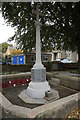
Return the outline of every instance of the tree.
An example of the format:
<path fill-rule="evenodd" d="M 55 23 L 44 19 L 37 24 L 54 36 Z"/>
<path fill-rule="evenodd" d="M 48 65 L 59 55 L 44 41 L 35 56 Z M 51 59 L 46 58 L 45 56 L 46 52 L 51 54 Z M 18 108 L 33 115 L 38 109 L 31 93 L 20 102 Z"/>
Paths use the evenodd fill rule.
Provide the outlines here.
<path fill-rule="evenodd" d="M 0 52 L 2 52 L 2 44 L 0 42 Z"/>
<path fill-rule="evenodd" d="M 79 67 L 80 65 L 80 2 L 69 2 L 49 3 L 44 3 L 44 2 L 39 4 L 40 11 L 43 13 L 43 17 L 40 17 L 40 20 L 42 24 L 41 31 L 41 32 L 42 50 L 50 50 L 54 48 L 55 47 L 57 47 L 57 49 L 62 49 L 76 51 L 78 52 L 79 60 Z M 31 3 L 14 3 L 10 2 L 12 3 L 3 3 L 2 8 L 2 13 L 4 18 L 7 22 L 8 23 L 13 27 L 17 26 L 16 27 L 17 30 L 15 34 L 12 38 L 11 40 L 13 39 L 17 40 L 16 41 L 19 45 L 25 52 L 30 51 L 33 49 L 31 48 L 35 48 L 35 25 L 34 27 L 35 19 L 35 15 L 32 14 L 32 9 L 35 9 L 37 3 L 35 3 L 33 7 L 31 7 Z M 13 10 L 13 15 L 12 13 Z M 79 68 L 80 70 L 80 67 Z"/>
<path fill-rule="evenodd" d="M 78 59 L 79 59 L 78 61 L 79 65 L 78 63 L 79 73 L 80 71 L 80 11 L 79 13 L 80 9 L 80 2 L 78 3 L 77 1 L 76 3 L 72 2 L 71 4 L 71 2 L 67 3 L 56 3 L 54 6 L 53 10 L 54 12 L 51 11 L 50 13 L 53 13 L 50 15 L 53 16 L 53 20 L 52 17 L 51 16 L 51 21 L 52 20 L 54 21 L 55 19 L 55 25 L 56 27 L 54 28 L 58 28 L 54 30 L 57 31 L 56 36 L 57 34 L 56 38 L 57 36 L 56 40 L 58 41 L 56 41 L 58 46 L 59 48 L 59 46 L 66 50 L 68 50 L 77 51 L 78 53 Z"/>
<path fill-rule="evenodd" d="M 29 3 L 25 2 L 27 3 L 14 3 L 10 2 L 12 3 L 3 3 L 2 6 L 2 13 L 4 18 L 7 22 L 8 23 L 13 27 L 16 27 L 16 31 L 14 36 L 9 40 L 11 40 L 15 39 L 16 42 L 19 46 L 19 48 L 23 49 L 23 50 L 25 53 L 29 51 L 29 52 L 32 51 L 33 48 L 35 51 L 35 44 L 36 40 L 35 39 L 36 33 L 35 24 L 34 26 L 36 17 L 33 13 L 32 15 L 32 9 L 36 9 L 36 4 L 32 7 L 31 8 L 31 3 L 27 2 Z M 47 20 L 43 18 L 40 18 L 40 19 L 43 24 L 42 23 L 41 34 L 42 46 L 42 50 L 51 49 L 53 48 L 53 38 L 52 38 L 49 40 L 48 41 L 49 37 L 48 35 L 46 36 L 47 29 L 48 27 L 50 32 L 51 26 L 49 28 L 49 24 L 47 27 L 46 22 Z M 43 9 L 43 5 L 41 3 L 40 9 Z M 46 11 L 47 9 L 48 3 L 46 6 Z M 50 3 L 49 3 L 50 5 L 52 4 Z M 13 10 L 13 15 L 12 13 Z M 46 14 L 45 12 L 44 14 Z M 43 32 L 44 31 L 46 32 Z M 45 36 L 47 37 L 44 37 Z"/>
<path fill-rule="evenodd" d="M 2 45 L 2 53 L 5 53 L 9 45 L 11 47 L 14 45 L 10 44 L 6 43 L 8 42 L 3 42 Z"/>
<path fill-rule="evenodd" d="M 2 59 L 2 45 L 0 43 L 0 59 Z"/>

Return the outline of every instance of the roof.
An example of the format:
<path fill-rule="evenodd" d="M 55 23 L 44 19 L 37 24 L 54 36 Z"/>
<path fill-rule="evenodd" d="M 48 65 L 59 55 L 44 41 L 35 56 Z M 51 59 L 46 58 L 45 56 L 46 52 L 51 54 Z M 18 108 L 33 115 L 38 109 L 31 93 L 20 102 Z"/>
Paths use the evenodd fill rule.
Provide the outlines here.
<path fill-rule="evenodd" d="M 10 51 L 10 53 L 13 49 L 17 50 L 16 49 L 15 47 L 9 47 L 8 45 L 8 47 Z"/>
<path fill-rule="evenodd" d="M 17 50 L 16 49 L 16 47 L 12 47 L 8 46 L 6 53 L 10 54 L 13 49 Z"/>
<path fill-rule="evenodd" d="M 16 48 L 14 47 L 9 47 L 8 45 L 8 48 L 11 54 L 11 52 L 14 48 L 16 51 Z"/>

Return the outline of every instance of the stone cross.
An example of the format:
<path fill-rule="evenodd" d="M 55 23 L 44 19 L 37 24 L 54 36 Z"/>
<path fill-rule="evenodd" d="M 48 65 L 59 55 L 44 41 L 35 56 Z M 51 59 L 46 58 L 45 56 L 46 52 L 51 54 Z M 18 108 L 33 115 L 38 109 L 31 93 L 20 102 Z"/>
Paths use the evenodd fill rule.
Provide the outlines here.
<path fill-rule="evenodd" d="M 42 14 L 43 13 L 39 12 L 39 7 L 37 3 L 36 11 L 34 10 L 33 9 L 32 13 L 36 14 L 36 20 L 35 24 L 36 28 L 36 62 L 34 66 L 32 67 L 40 68 L 44 67 L 43 66 L 41 62 L 41 48 L 40 35 L 40 29 L 41 23 L 39 21 L 39 15 L 42 16 Z"/>
<path fill-rule="evenodd" d="M 45 96 L 45 92 L 50 91 L 50 87 L 47 81 L 46 80 L 46 69 L 42 63 L 41 60 L 41 49 L 40 34 L 40 28 L 41 24 L 39 20 L 39 15 L 43 15 L 39 12 L 39 7 L 37 3 L 36 10 L 35 12 L 33 9 L 33 13 L 36 14 L 36 20 L 35 24 L 36 28 L 36 60 L 35 64 L 34 64 L 32 69 L 31 70 L 31 83 L 30 81 L 29 85 L 27 89 L 27 93 L 30 97 L 35 98 L 43 98 Z"/>

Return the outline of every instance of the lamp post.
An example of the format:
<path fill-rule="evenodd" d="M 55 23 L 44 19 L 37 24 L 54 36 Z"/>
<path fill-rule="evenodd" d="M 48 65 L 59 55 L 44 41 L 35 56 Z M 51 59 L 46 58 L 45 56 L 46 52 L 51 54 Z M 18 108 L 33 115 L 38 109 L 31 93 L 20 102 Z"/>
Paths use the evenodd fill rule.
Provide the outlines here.
<path fill-rule="evenodd" d="M 35 24 L 36 28 L 36 60 L 35 64 L 34 64 L 32 69 L 31 70 L 31 83 L 30 81 L 29 85 L 27 89 L 27 93 L 30 97 L 35 98 L 41 98 L 45 97 L 45 92 L 50 91 L 50 87 L 47 81 L 46 80 L 46 69 L 42 63 L 41 60 L 41 48 L 40 33 L 40 28 L 41 24 L 39 20 L 39 15 L 41 15 L 41 13 L 39 11 L 39 6 L 37 2 L 36 10 L 37 11 L 33 10 L 33 13 L 36 14 L 36 20 Z M 33 4 L 33 1 L 32 2 Z"/>

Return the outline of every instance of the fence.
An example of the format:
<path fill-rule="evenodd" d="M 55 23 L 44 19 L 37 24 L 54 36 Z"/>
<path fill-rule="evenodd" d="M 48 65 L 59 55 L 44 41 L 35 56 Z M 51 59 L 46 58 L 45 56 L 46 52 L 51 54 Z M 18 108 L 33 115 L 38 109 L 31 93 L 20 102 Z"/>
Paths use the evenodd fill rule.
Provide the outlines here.
<path fill-rule="evenodd" d="M 78 69 L 78 64 L 74 63 L 69 64 L 71 63 L 67 64 L 69 63 L 63 64 L 64 63 L 59 63 L 49 62 L 51 63 L 47 62 L 45 63 L 43 63 L 46 68 L 46 70 L 47 72 L 52 71 L 59 71 L 57 70 L 61 71 L 66 70 Z M 3 73 L 8 72 L 16 72 L 14 73 L 19 72 L 30 72 L 32 67 L 33 67 L 33 64 L 35 63 L 28 63 L 30 64 L 20 65 L 2 65 L 2 71 Z M 1 64 L 0 66 L 1 68 Z"/>

